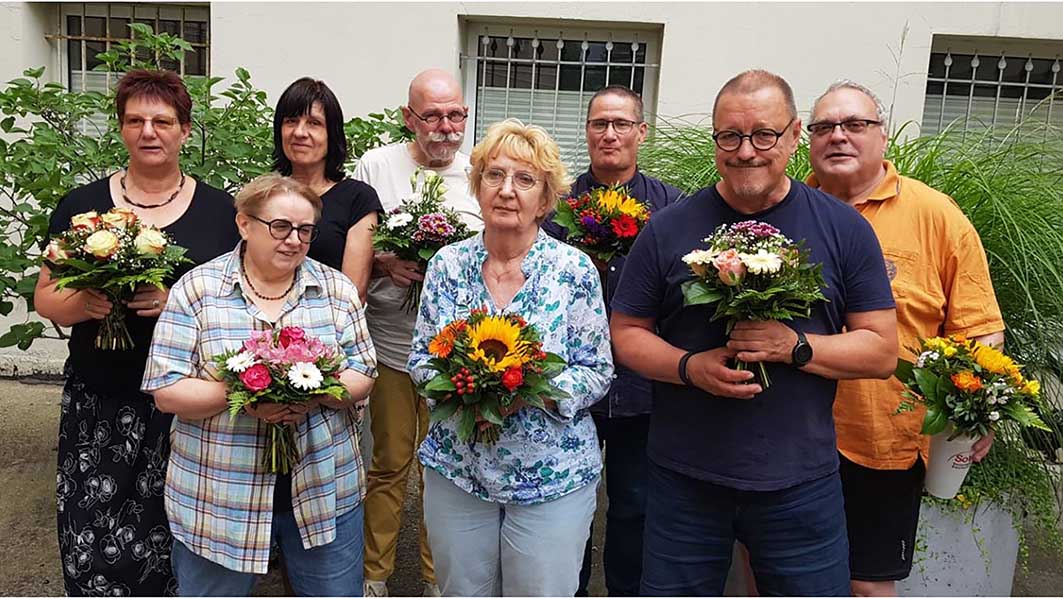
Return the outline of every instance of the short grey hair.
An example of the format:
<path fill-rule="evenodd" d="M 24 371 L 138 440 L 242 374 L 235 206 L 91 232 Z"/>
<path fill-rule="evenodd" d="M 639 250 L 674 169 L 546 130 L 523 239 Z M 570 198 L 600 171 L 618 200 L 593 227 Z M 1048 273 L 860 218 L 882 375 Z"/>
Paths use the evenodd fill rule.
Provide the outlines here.
<path fill-rule="evenodd" d="M 816 108 L 821 101 L 828 95 L 840 89 L 851 89 L 862 93 L 874 102 L 876 110 L 876 118 L 883 124 L 884 130 L 887 124 L 888 118 L 886 110 L 883 103 L 874 92 L 867 87 L 852 80 L 846 79 L 841 79 L 831 84 L 815 101 L 813 105 L 810 117 L 814 116 Z"/>

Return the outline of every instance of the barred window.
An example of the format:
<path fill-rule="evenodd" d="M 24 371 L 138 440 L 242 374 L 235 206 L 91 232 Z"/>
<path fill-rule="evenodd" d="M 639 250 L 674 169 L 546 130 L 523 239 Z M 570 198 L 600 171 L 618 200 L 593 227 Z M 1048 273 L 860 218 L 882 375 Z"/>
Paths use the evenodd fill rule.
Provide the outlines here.
<path fill-rule="evenodd" d="M 1013 40 L 1001 38 L 974 38 L 950 36 L 935 36 L 929 65 L 922 126 L 923 133 L 932 134 L 950 127 L 964 132 L 991 129 L 1004 135 L 1016 129 L 1020 134 L 1046 130 L 1044 125 L 1063 126 L 1063 77 L 1060 73 L 1063 54 L 1063 41 Z"/>
<path fill-rule="evenodd" d="M 559 144 L 564 162 L 577 173 L 588 167 L 585 128 L 587 102 L 596 91 L 610 84 L 623 84 L 643 96 L 647 120 L 651 120 L 657 76 L 658 34 L 654 30 L 564 29 L 558 30 L 524 29 L 477 24 L 469 26 L 468 52 L 463 56 L 466 101 L 472 106 L 469 130 L 479 142 L 490 124 L 512 117 L 544 127 Z"/>

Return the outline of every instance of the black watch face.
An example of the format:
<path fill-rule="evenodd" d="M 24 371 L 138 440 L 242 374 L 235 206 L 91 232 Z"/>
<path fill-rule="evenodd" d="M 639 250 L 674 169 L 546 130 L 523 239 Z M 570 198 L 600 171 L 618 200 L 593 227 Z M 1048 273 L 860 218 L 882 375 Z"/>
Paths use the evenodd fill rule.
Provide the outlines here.
<path fill-rule="evenodd" d="M 799 365 L 807 364 L 812 359 L 812 348 L 808 343 L 798 345 L 794 350 L 793 355 L 794 362 Z"/>

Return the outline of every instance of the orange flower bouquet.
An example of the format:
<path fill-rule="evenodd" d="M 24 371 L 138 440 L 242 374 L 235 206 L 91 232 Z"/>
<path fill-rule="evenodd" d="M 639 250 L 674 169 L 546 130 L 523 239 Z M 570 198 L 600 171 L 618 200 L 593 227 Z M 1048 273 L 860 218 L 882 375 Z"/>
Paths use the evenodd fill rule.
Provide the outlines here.
<path fill-rule="evenodd" d="M 518 315 L 488 315 L 487 309 L 473 309 L 468 318 L 453 321 L 444 326 L 429 343 L 429 367 L 438 373 L 418 388 L 421 394 L 437 402 L 430 415 L 433 423 L 455 416 L 459 418 L 457 437 L 462 442 L 482 441 L 492 443 L 497 440 L 507 417 L 526 406 L 547 409 L 543 399 L 557 400 L 569 395 L 551 385 L 549 381 L 564 369 L 565 361 L 558 355 L 543 351 L 538 331 Z"/>
<path fill-rule="evenodd" d="M 115 306 L 100 324 L 95 344 L 97 348 L 105 350 L 128 350 L 134 346 L 125 322 L 126 310 L 122 302 L 132 298 L 136 288 L 147 283 L 161 288 L 178 264 L 191 261 L 184 256 L 186 249 L 173 244 L 168 235 L 157 228 L 142 223 L 133 211 L 122 208 L 115 208 L 103 214 L 91 211 L 72 216 L 70 229 L 52 238 L 46 247 L 42 259 L 49 268 L 58 289 L 96 289 L 106 294 Z"/>

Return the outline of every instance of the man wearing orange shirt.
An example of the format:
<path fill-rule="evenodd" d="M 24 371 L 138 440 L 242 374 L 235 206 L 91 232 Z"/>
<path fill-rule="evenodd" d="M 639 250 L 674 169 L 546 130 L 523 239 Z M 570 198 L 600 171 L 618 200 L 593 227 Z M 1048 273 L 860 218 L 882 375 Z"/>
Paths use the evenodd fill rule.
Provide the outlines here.
<path fill-rule="evenodd" d="M 902 358 L 915 359 L 907 348 L 916 346 L 917 338 L 956 333 L 994 345 L 1002 345 L 1004 325 L 990 279 L 986 257 L 976 230 L 951 198 L 915 180 L 901 176 L 884 156 L 888 139 L 885 113 L 881 103 L 868 88 L 848 80 L 832 84 L 814 104 L 809 126 L 811 160 L 814 172 L 807 182 L 855 207 L 872 225 L 880 241 L 897 306 L 898 334 Z M 852 592 L 858 596 L 896 596 L 895 582 L 910 575 L 929 441 L 920 431 L 924 411 L 896 414 L 902 388 L 896 377 L 885 380 L 839 380 L 834 411 L 849 539 Z M 993 439 L 990 435 L 975 445 L 975 462 L 987 454 Z"/>

